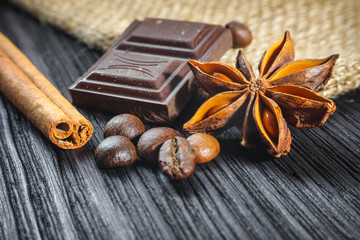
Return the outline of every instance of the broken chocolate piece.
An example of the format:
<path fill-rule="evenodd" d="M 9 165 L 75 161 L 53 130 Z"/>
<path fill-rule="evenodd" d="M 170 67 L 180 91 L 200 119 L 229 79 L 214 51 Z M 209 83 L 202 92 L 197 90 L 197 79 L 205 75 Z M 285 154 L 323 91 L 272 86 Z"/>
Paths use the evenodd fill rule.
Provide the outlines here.
<path fill-rule="evenodd" d="M 220 26 L 201 23 L 149 18 L 142 22 L 134 21 L 105 54 L 81 77 L 69 88 L 74 105 L 104 111 L 116 113 L 131 113 L 148 122 L 169 122 L 174 120 L 193 94 L 195 89 L 192 73 L 187 65 L 187 60 L 191 58 L 201 61 L 209 61 L 219 59 L 226 50 L 232 46 L 232 36 L 230 30 Z"/>

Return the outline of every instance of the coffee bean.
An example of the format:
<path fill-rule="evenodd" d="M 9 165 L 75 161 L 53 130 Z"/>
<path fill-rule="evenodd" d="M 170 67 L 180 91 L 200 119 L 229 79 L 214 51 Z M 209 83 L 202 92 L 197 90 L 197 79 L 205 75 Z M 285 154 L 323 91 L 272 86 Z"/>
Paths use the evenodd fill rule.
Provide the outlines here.
<path fill-rule="evenodd" d="M 110 136 L 102 141 L 97 147 L 95 151 L 95 159 L 96 163 L 99 168 L 109 168 L 120 167 L 125 166 L 131 164 L 136 161 L 137 157 L 136 149 L 133 143 L 127 138 L 123 136 Z"/>
<path fill-rule="evenodd" d="M 159 163 L 161 171 L 167 176 L 171 179 L 176 180 L 180 180 L 185 179 L 192 175 L 195 169 L 196 163 L 196 156 L 188 141 L 182 137 L 175 137 L 164 142 L 160 149 L 159 156 Z"/>
<path fill-rule="evenodd" d="M 129 114 L 122 114 L 116 116 L 109 121 L 106 125 L 104 129 L 104 135 L 103 133 L 104 138 L 106 138 L 110 136 L 117 135 L 124 136 L 132 140 L 138 137 L 145 132 L 145 127 L 141 120 L 137 117 L 133 115 Z"/>
<path fill-rule="evenodd" d="M 140 138 L 137 144 L 137 150 L 139 157 L 150 163 L 157 163 L 159 151 L 161 144 L 168 140 L 173 138 L 176 136 L 181 136 L 181 134 L 177 131 L 173 129 L 166 127 L 156 127 L 158 128 L 153 128 L 145 132 Z"/>
<path fill-rule="evenodd" d="M 195 153 L 196 157 L 196 163 L 200 164 L 208 162 L 212 160 L 219 154 L 220 150 L 220 145 L 216 138 L 208 134 L 198 133 L 197 133 L 188 137 L 187 139 Z"/>
<path fill-rule="evenodd" d="M 247 46 L 251 43 L 252 39 L 252 34 L 249 28 L 245 25 L 239 22 L 233 21 L 234 22 L 229 22 L 225 27 L 231 30 L 231 31 L 233 38 L 233 47 L 236 48 L 243 48 Z"/>

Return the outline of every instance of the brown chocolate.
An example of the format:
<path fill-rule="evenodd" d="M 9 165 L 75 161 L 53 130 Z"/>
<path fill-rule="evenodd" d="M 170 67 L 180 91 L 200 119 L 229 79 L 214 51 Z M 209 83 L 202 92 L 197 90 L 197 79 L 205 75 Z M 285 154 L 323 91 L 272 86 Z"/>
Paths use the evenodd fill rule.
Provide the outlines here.
<path fill-rule="evenodd" d="M 201 23 L 149 18 L 142 22 L 134 21 L 105 54 L 81 77 L 69 88 L 74 105 L 104 111 L 116 113 L 131 113 L 148 122 L 168 122 L 174 120 L 193 94 L 195 88 L 192 74 L 186 63 L 189 58 L 196 59 L 200 61 L 211 61 L 220 58 L 226 50 L 232 46 L 232 36 L 229 30 L 221 26 Z"/>

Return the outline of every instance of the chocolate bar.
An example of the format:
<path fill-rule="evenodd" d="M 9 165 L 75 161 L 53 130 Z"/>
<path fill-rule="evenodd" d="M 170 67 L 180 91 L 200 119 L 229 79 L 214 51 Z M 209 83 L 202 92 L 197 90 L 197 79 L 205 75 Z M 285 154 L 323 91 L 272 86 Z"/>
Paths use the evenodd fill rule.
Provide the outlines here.
<path fill-rule="evenodd" d="M 116 113 L 132 113 L 147 122 L 153 122 L 157 123 L 173 121 L 178 115 L 195 91 L 195 86 L 192 73 L 187 65 L 187 60 L 191 58 L 200 61 L 210 61 L 218 59 L 232 46 L 232 36 L 230 31 L 221 26 L 192 22 L 147 18 L 143 22 L 135 20 L 104 55 L 82 76 L 69 88 L 73 104 L 82 107 Z"/>

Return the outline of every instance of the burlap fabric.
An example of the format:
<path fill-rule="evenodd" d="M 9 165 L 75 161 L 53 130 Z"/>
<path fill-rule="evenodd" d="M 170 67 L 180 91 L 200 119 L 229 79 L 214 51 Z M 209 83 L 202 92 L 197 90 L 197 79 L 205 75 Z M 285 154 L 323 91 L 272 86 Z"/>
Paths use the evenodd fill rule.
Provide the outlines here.
<path fill-rule="evenodd" d="M 89 45 L 105 50 L 126 28 L 135 19 L 141 20 L 147 17 L 155 17 L 204 22 L 223 25 L 230 21 L 236 20 L 247 24 L 253 33 L 253 41 L 245 52 L 252 65 L 256 68 L 261 55 L 273 42 L 281 37 L 285 30 L 289 30 L 295 43 L 296 59 L 305 58 L 322 58 L 338 52 L 340 56 L 335 68 L 333 77 L 322 92 L 323 96 L 334 97 L 360 86 L 360 0 L 207 0 L 121 0 L 11 0 L 40 19 L 58 27 L 77 37 Z M 234 63 L 237 49 L 230 49 L 221 60 L 230 63 Z"/>

